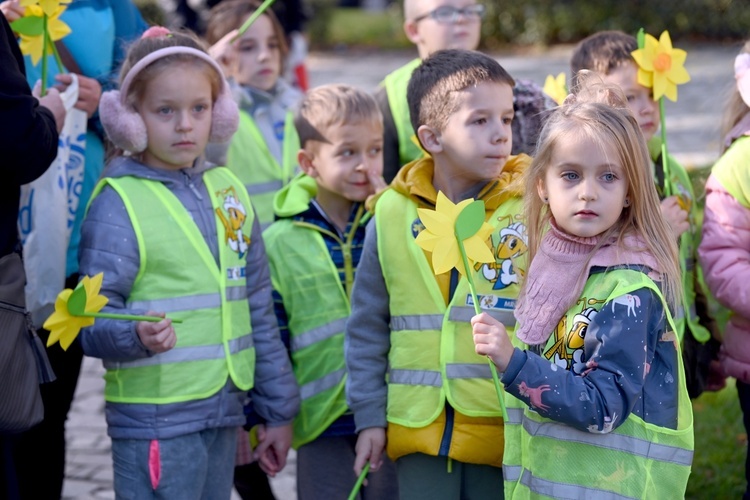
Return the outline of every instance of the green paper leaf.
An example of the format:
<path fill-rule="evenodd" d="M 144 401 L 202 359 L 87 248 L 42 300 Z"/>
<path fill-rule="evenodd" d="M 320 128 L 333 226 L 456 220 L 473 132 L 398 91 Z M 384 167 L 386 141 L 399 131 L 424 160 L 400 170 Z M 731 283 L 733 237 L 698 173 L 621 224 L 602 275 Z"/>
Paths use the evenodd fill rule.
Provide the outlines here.
<path fill-rule="evenodd" d="M 645 46 L 645 32 L 643 28 L 640 28 L 637 34 L 637 40 L 638 48 L 642 50 Z"/>
<path fill-rule="evenodd" d="M 455 232 L 456 238 L 462 241 L 467 239 L 477 233 L 484 223 L 485 211 L 485 206 L 483 200 L 475 200 L 463 209 L 456 219 L 455 226 Z"/>
<path fill-rule="evenodd" d="M 67 303 L 68 311 L 71 315 L 76 316 L 80 316 L 84 315 L 87 296 L 86 295 L 86 289 L 82 286 L 75 288 L 69 298 Z"/>
<path fill-rule="evenodd" d="M 28 36 L 38 36 L 42 34 L 44 29 L 44 21 L 42 17 L 31 16 L 29 17 L 22 17 L 10 24 L 14 32 Z"/>

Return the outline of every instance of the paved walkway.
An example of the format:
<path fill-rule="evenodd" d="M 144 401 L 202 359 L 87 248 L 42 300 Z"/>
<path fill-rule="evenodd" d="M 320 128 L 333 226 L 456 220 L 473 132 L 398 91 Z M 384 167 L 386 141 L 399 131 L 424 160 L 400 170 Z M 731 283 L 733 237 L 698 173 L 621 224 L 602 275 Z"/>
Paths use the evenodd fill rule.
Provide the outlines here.
<path fill-rule="evenodd" d="M 689 53 L 686 66 L 693 80 L 679 89 L 679 104 L 667 103 L 667 125 L 670 150 L 686 167 L 701 167 L 709 165 L 719 154 L 719 125 L 724 95 L 733 83 L 733 59 L 739 47 L 702 46 L 698 47 L 685 47 Z M 68 421 L 68 453 L 67 476 L 63 492 L 65 498 L 86 499 L 113 499 L 110 441 L 105 432 L 102 370 L 100 360 L 85 358 L 75 400 Z M 352 54 L 347 53 L 313 54 L 309 61 L 311 84 L 316 85 L 325 83 L 340 82 L 357 85 L 367 90 L 373 90 L 384 75 L 411 59 L 414 54 L 400 53 L 369 52 Z M 528 78 L 542 84 L 546 75 L 567 71 L 571 47 L 557 47 L 548 51 L 499 55 L 499 60 L 515 78 Z M 287 468 L 271 482 L 279 500 L 296 500 L 295 483 L 295 458 L 292 452 Z"/>

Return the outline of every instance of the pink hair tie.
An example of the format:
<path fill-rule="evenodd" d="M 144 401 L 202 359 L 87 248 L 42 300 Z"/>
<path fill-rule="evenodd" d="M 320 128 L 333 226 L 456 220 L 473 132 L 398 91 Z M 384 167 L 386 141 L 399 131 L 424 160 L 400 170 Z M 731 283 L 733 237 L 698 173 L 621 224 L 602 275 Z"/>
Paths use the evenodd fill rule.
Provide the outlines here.
<path fill-rule="evenodd" d="M 750 107 L 750 54 L 746 53 L 742 53 L 736 57 L 734 66 L 737 85 L 738 90 L 744 102 Z"/>
<path fill-rule="evenodd" d="M 166 37 L 172 35 L 169 29 L 162 26 L 152 26 L 143 33 L 141 37 L 142 39 L 149 38 L 155 38 Z"/>

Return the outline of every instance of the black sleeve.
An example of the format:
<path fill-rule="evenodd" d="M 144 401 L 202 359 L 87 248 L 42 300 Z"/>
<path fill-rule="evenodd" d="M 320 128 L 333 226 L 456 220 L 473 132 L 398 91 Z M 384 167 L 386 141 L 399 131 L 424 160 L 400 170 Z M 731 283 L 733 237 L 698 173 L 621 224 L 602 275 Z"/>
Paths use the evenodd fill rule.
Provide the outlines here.
<path fill-rule="evenodd" d="M 0 84 L 0 149 L 2 156 L 0 163 L 4 182 L 17 186 L 30 182 L 40 176 L 48 167 L 57 155 L 58 135 L 54 118 L 50 111 L 38 105 L 37 99 L 33 97 L 25 76 L 25 69 L 22 56 L 15 38 L 5 16 L 0 16 Z"/>
<path fill-rule="evenodd" d="M 383 157 L 383 176 L 386 182 L 390 184 L 402 166 L 400 162 L 398 135 L 394 119 L 389 105 L 387 93 L 384 87 L 380 87 L 374 95 L 383 116 L 384 128 Z"/>

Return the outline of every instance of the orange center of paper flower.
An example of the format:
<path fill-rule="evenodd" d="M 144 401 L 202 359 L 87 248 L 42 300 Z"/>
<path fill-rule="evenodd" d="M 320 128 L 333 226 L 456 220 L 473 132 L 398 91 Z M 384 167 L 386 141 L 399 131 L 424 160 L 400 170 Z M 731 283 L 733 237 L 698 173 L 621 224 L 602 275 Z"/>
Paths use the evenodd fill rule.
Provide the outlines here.
<path fill-rule="evenodd" d="M 653 66 L 655 71 L 660 72 L 666 72 L 670 70 L 672 61 L 670 55 L 666 53 L 659 53 L 655 58 L 653 62 Z"/>

